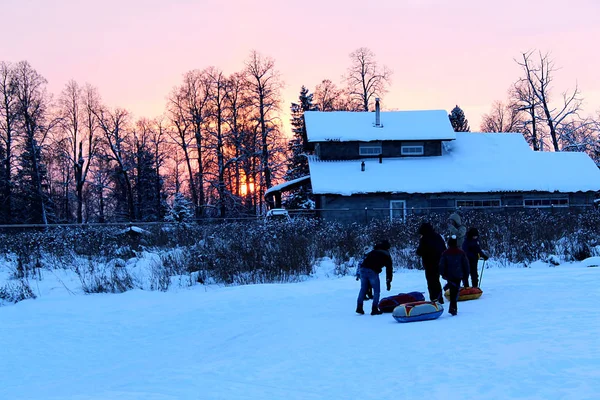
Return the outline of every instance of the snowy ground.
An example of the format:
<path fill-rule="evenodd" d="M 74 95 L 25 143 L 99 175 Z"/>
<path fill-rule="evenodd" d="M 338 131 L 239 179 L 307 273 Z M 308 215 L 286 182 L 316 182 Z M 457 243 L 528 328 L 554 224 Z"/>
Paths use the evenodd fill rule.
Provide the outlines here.
<path fill-rule="evenodd" d="M 588 268 L 599 260 L 550 267 L 539 262 L 531 268 L 495 268 L 486 270 L 483 279 L 484 295 L 478 300 L 459 303 L 459 315 L 452 318 L 446 311 L 439 320 L 400 324 L 389 315 L 361 316 L 354 313 L 358 284 L 352 277 L 328 278 L 321 272 L 316 278 L 300 283 L 180 289 L 164 293 L 137 290 L 121 294 L 84 295 L 72 294 L 64 288 L 77 283 L 67 275 L 44 279 L 37 288 L 42 297 L 0 308 L 0 399 L 73 399 L 77 400 L 122 399 L 164 400 L 179 399 L 330 399 L 598 399 L 600 390 L 600 312 L 596 304 L 600 293 L 600 268 Z M 427 290 L 422 271 L 397 271 L 391 293 Z"/>

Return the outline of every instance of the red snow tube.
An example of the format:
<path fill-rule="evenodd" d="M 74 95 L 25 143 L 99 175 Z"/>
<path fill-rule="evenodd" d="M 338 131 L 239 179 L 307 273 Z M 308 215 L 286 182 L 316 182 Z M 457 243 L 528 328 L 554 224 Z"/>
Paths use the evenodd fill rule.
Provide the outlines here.
<path fill-rule="evenodd" d="M 463 301 L 476 299 L 480 298 L 483 293 L 483 292 L 480 288 L 472 287 L 466 288 L 462 287 L 461 289 L 460 287 L 458 301 Z M 450 294 L 449 290 L 445 290 L 445 297 L 449 299 L 450 298 Z"/>
<path fill-rule="evenodd" d="M 409 293 L 400 293 L 397 295 L 386 297 L 380 300 L 378 307 L 382 312 L 387 313 L 392 313 L 397 306 L 402 304 L 426 300 L 421 292 L 411 292 Z"/>

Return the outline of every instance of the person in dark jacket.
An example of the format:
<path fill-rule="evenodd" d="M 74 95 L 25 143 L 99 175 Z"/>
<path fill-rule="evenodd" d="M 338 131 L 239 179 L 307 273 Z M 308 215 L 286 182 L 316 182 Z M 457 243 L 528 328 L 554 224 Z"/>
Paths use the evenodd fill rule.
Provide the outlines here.
<path fill-rule="evenodd" d="M 378 307 L 380 295 L 380 282 L 379 275 L 385 266 L 386 270 L 386 288 L 390 292 L 393 274 L 391 254 L 389 254 L 390 244 L 388 240 L 382 240 L 375 245 L 373 250 L 369 252 L 363 261 L 360 270 L 361 289 L 358 296 L 356 312 L 360 314 L 364 314 L 363 304 L 369 283 L 373 289 L 373 299 L 371 315 L 378 315 L 382 314 Z"/>
<path fill-rule="evenodd" d="M 448 242 L 448 248 L 442 255 L 439 266 L 439 270 L 442 278 L 446 280 L 448 284 L 450 292 L 450 304 L 449 313 L 454 316 L 457 315 L 457 304 L 460 285 L 461 281 L 468 279 L 469 269 L 469 262 L 465 253 L 459 248 L 458 248 L 456 235 L 452 235 Z"/>
<path fill-rule="evenodd" d="M 478 277 L 478 261 L 480 257 L 487 261 L 488 257 L 481 249 L 479 242 L 479 233 L 476 228 L 472 228 L 466 233 L 466 238 L 463 244 L 462 249 L 466 254 L 469 261 L 470 269 L 470 275 L 473 287 L 478 287 L 479 282 Z M 468 287 L 468 275 L 465 282 L 465 287 Z"/>
<path fill-rule="evenodd" d="M 446 250 L 446 246 L 444 240 L 434 229 L 430 223 L 424 221 L 419 228 L 418 232 L 421 236 L 418 248 L 415 253 L 422 258 L 422 263 L 425 273 L 429 295 L 431 301 L 437 301 L 443 304 L 443 299 L 442 288 L 440 283 L 439 264 L 442 253 Z"/>

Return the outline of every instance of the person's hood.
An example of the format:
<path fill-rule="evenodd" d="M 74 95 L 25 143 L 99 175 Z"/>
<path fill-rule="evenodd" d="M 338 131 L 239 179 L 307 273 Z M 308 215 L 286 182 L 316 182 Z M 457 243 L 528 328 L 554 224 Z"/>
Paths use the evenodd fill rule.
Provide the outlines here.
<path fill-rule="evenodd" d="M 469 239 L 471 239 L 476 236 L 479 236 L 479 233 L 477 229 L 476 228 L 472 228 L 467 232 L 466 237 Z"/>
<path fill-rule="evenodd" d="M 450 220 L 455 221 L 453 222 L 457 225 L 461 225 L 461 220 L 460 216 L 456 213 L 452 213 L 449 217 Z"/>
<path fill-rule="evenodd" d="M 429 223 L 427 222 L 425 222 L 421 224 L 418 230 L 418 233 L 425 236 L 434 232 L 433 226 Z"/>

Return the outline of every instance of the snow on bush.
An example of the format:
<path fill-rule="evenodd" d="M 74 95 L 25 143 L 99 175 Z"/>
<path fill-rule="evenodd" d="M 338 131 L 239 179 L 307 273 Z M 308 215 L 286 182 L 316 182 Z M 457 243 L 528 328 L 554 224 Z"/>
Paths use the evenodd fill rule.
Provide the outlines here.
<path fill-rule="evenodd" d="M 441 235 L 446 235 L 448 212 L 409 215 L 405 221 L 374 220 L 369 223 L 344 224 L 313 219 L 296 218 L 289 221 L 257 221 L 208 224 L 176 223 L 143 226 L 143 232 L 134 226 L 106 227 L 89 226 L 50 228 L 44 231 L 30 230 L 0 233 L 0 294 L 5 303 L 35 297 L 29 282 L 42 280 L 48 271 L 71 271 L 84 293 L 121 292 L 133 289 L 166 291 L 175 285 L 181 287 L 202 284 L 238 285 L 242 284 L 298 281 L 313 273 L 313 267 L 323 259 L 332 259 L 335 276 L 353 273 L 357 264 L 376 241 L 386 237 L 392 244 L 391 252 L 395 268 L 421 268 L 420 259 L 414 254 L 419 241 L 418 228 L 423 221 L 429 221 Z M 479 228 L 481 246 L 493 259 L 495 266 L 530 265 L 539 260 L 555 265 L 600 254 L 600 239 L 597 228 L 600 224 L 600 214 L 596 210 L 580 211 L 566 209 L 553 211 L 532 209 L 516 211 L 459 211 L 466 226 Z"/>

